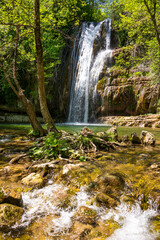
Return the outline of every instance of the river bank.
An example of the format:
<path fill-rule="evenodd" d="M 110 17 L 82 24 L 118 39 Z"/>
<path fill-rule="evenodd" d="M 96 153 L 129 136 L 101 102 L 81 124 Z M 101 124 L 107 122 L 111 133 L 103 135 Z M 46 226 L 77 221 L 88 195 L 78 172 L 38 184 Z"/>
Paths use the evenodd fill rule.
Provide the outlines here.
<path fill-rule="evenodd" d="M 1 137 L 1 156 L 8 157 L 3 162 L 1 157 L 0 174 L 0 187 L 6 192 L 7 196 L 5 199 L 13 199 L 9 204 L 16 206 L 15 199 L 19 199 L 20 206 L 23 210 L 22 219 L 10 227 L 1 228 L 0 239 L 5 240 L 11 240 L 15 239 L 26 240 L 34 240 L 38 239 L 42 240 L 91 239 L 97 240 L 112 239 L 117 240 L 122 239 L 126 240 L 131 239 L 142 239 L 147 240 L 160 239 L 156 232 L 160 232 L 159 225 L 159 197 L 160 187 L 159 183 L 160 159 L 160 147 L 159 143 L 154 146 L 132 145 L 119 145 L 114 149 L 97 151 L 96 153 L 90 152 L 87 159 L 65 158 L 61 156 L 54 160 L 50 161 L 43 158 L 35 160 L 25 155 L 34 144 L 35 140 L 28 139 L 21 131 L 21 135 L 16 131 L 7 139 Z M 6 136 L 7 130 L 4 129 L 3 136 Z M 15 160 L 9 163 L 10 159 Z M 5 201 L 1 205 L 6 204 Z"/>
<path fill-rule="evenodd" d="M 99 118 L 100 122 L 104 123 L 105 124 L 109 124 L 119 126 L 137 127 L 147 127 L 156 128 L 160 128 L 160 114 L 145 114 L 147 115 L 131 116 L 110 116 Z"/>

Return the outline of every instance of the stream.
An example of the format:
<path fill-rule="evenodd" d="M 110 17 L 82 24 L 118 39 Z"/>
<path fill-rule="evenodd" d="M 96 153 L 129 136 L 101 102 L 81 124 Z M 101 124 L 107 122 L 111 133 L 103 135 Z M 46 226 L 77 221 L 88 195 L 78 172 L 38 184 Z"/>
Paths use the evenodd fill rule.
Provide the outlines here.
<path fill-rule="evenodd" d="M 44 177 L 45 185 L 39 188 L 27 187 L 22 184 L 22 179 L 31 172 L 33 163 L 26 159 L 14 164 L 8 166 L 8 161 L 19 154 L 25 153 L 33 144 L 33 141 L 29 140 L 23 136 L 13 135 L 1 136 L 0 143 L 0 155 L 1 159 L 0 168 L 0 187 L 13 189 L 15 191 L 21 192 L 23 204 L 23 214 L 20 222 L 16 222 L 9 230 L 0 229 L 0 240 L 26 240 L 30 239 L 49 240 L 65 240 L 69 239 L 78 240 L 136 240 L 156 240 L 160 239 L 160 217 L 159 213 L 160 199 L 160 174 L 160 147 L 159 142 L 155 147 L 129 146 L 126 148 L 120 148 L 116 151 L 106 152 L 99 152 L 94 159 L 81 163 L 76 161 L 72 164 L 61 162 L 51 167 L 48 175 Z M 107 187 L 104 191 L 104 182 L 108 179 Z M 125 184 L 120 180 L 124 178 Z M 0 222 L 1 220 L 1 211 L 0 213 Z M 31 169 L 29 173 L 27 169 Z"/>

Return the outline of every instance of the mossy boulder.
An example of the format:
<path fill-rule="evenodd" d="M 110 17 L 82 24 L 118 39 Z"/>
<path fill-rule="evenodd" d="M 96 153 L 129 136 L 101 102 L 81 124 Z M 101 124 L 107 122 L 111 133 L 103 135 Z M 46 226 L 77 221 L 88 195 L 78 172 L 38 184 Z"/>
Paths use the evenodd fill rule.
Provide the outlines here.
<path fill-rule="evenodd" d="M 140 137 L 142 144 L 146 145 L 150 145 L 154 146 L 156 141 L 154 134 L 151 133 L 147 131 L 142 131 L 140 135 Z"/>
<path fill-rule="evenodd" d="M 67 164 L 63 169 L 57 178 L 58 179 L 56 179 L 58 183 L 63 183 L 68 186 L 72 188 L 79 189 L 81 186 L 86 185 L 88 186 L 89 185 L 96 180 L 99 175 L 101 172 L 99 168 L 96 168 L 96 166 L 81 164 L 75 164 L 77 165 L 71 164 Z"/>
<path fill-rule="evenodd" d="M 104 193 L 101 193 L 101 192 L 97 194 L 96 197 L 96 201 L 102 206 L 109 208 L 114 207 L 118 205 L 118 201 Z"/>
<path fill-rule="evenodd" d="M 16 223 L 16 222 L 20 222 L 23 212 L 23 209 L 20 207 L 15 206 L 15 205 L 8 204 L 4 203 L 6 204 L 0 204 L 0 228 L 7 230 L 7 229 L 10 230 L 8 229 Z"/>
<path fill-rule="evenodd" d="M 81 206 L 74 215 L 73 218 L 75 220 L 85 224 L 94 224 L 96 221 L 97 214 L 96 211 L 90 208 L 85 206 Z"/>
<path fill-rule="evenodd" d="M 5 187 L 4 189 L 3 187 L 3 191 L 1 188 L 0 193 L 0 203 L 7 203 L 12 204 L 18 206 L 22 206 L 22 196 L 20 192 L 15 189 L 14 189 L 11 187 Z"/>
<path fill-rule="evenodd" d="M 27 186 L 36 187 L 42 187 L 44 185 L 44 181 L 40 174 L 36 173 L 31 173 L 31 174 L 24 178 L 23 178 L 21 182 L 23 182 L 21 183 Z"/>
<path fill-rule="evenodd" d="M 116 196 L 118 198 L 122 193 L 124 189 L 125 183 L 125 181 L 122 175 L 118 173 L 109 174 L 106 170 L 102 175 L 99 176 L 97 180 L 94 184 L 95 189 L 96 191 L 104 193 L 110 196 Z"/>

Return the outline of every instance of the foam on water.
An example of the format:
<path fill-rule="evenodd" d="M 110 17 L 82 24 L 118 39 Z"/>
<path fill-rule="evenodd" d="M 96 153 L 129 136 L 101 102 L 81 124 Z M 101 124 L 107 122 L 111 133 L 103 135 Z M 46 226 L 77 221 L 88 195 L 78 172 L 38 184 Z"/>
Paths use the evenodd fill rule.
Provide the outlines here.
<path fill-rule="evenodd" d="M 151 232 L 150 231 L 150 218 L 156 216 L 157 212 L 155 207 L 147 209 L 146 211 L 141 210 L 139 203 L 131 206 L 124 203 L 122 203 L 114 209 L 110 209 L 110 210 L 96 206 L 96 204 L 88 205 L 88 201 L 89 202 L 93 196 L 91 196 L 86 192 L 85 188 L 81 188 L 79 192 L 71 199 L 72 206 L 65 209 L 59 207 L 59 201 L 57 201 L 58 196 L 59 198 L 65 191 L 66 193 L 67 188 L 61 185 L 53 184 L 52 181 L 49 181 L 51 184 L 41 189 L 35 190 L 31 192 L 24 193 L 22 197 L 23 198 L 24 212 L 20 226 L 16 225 L 15 224 L 14 228 L 19 227 L 27 227 L 33 220 L 50 215 L 52 220 L 47 224 L 48 226 L 45 230 L 47 235 L 52 237 L 63 234 L 66 234 L 72 225 L 72 218 L 78 209 L 78 208 L 82 206 L 86 206 L 96 211 L 97 213 L 97 218 L 101 221 L 105 223 L 105 220 L 113 220 L 117 222 L 121 227 L 114 232 L 107 240 L 152 240 L 156 239 L 156 234 Z"/>
<path fill-rule="evenodd" d="M 67 188 L 65 188 L 60 185 L 56 184 L 51 184 L 53 185 L 49 185 L 41 189 L 34 190 L 33 192 L 27 192 L 22 195 L 23 203 L 25 211 L 22 217 L 21 226 L 24 227 L 28 226 L 31 222 L 33 220 L 38 217 L 39 217 L 51 214 L 57 212 L 57 208 L 55 204 L 57 196 L 61 191 L 67 190 Z"/>
<path fill-rule="evenodd" d="M 138 203 L 135 205 L 131 206 L 124 204 L 126 203 L 120 203 L 122 204 L 115 209 L 116 210 L 111 210 L 105 215 L 101 216 L 101 220 L 111 219 L 115 220 L 117 222 L 121 225 L 121 228 L 117 229 L 110 237 L 106 238 L 106 240 L 152 240 L 156 239 L 156 234 L 151 232 L 150 229 L 150 218 L 157 215 L 157 211 L 156 210 L 152 208 L 145 210 L 141 210 L 140 206 Z"/>

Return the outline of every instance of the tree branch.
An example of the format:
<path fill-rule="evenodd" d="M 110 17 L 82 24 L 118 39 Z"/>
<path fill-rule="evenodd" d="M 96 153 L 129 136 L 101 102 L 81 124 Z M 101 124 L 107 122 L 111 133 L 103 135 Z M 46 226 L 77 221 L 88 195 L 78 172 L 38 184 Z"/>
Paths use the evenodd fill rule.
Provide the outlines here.
<path fill-rule="evenodd" d="M 65 38 L 70 40 L 73 41 L 75 40 L 67 34 L 62 31 L 55 26 L 54 25 L 54 30 L 62 34 Z"/>
<path fill-rule="evenodd" d="M 19 29 L 20 28 L 16 27 L 16 31 L 15 42 L 15 48 L 14 52 L 13 67 L 13 78 L 18 90 L 21 91 L 21 88 L 17 79 L 16 73 L 16 69 L 17 55 L 17 50 L 19 38 L 19 32 L 18 34 Z"/>
<path fill-rule="evenodd" d="M 19 99 L 19 97 L 20 97 L 17 90 L 16 89 L 12 83 L 10 79 L 8 74 L 7 73 L 7 72 L 3 66 L 1 62 L 0 64 L 0 68 L 1 67 L 4 73 L 5 77 L 13 91 Z"/>

